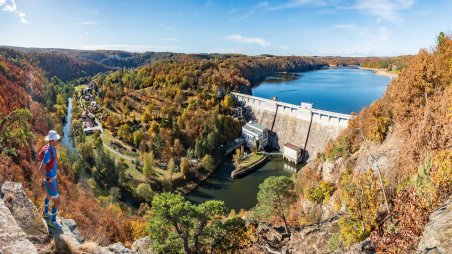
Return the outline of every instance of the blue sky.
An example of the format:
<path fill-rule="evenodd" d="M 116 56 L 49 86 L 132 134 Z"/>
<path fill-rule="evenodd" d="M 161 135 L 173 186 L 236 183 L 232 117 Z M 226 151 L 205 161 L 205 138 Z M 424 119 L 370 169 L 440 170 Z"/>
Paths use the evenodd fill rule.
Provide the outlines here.
<path fill-rule="evenodd" d="M 306 0 L 257 1 L 237 0 L 215 1 L 169 1 L 79 0 L 75 1 L 47 0 L 0 0 L 0 45 L 31 47 L 45 47 L 87 49 L 116 49 L 139 52 L 148 51 L 167 51 L 193 53 L 225 53 L 297 55 L 388 56 L 417 53 L 420 48 L 431 48 L 435 43 L 437 34 L 441 31 L 452 33 L 452 1 L 448 0 Z"/>

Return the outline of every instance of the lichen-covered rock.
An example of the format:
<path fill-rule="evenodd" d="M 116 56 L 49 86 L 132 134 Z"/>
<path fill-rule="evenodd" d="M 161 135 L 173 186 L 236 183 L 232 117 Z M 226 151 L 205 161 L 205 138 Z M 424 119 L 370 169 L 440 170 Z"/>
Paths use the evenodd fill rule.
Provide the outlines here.
<path fill-rule="evenodd" d="M 84 238 L 80 233 L 77 227 L 76 222 L 72 219 L 67 219 L 61 218 L 62 232 L 63 230 L 64 235 L 65 235 L 74 242 L 80 244 L 81 244 L 84 242 Z"/>
<path fill-rule="evenodd" d="M 110 245 L 106 247 L 100 247 L 97 253 L 98 254 L 135 254 L 136 252 L 129 249 L 124 246 L 123 243 L 119 242 L 120 243 L 115 243 Z"/>
<path fill-rule="evenodd" d="M 283 232 L 279 231 L 268 225 L 264 223 L 259 223 L 257 228 L 256 229 L 256 234 L 258 237 L 258 244 L 262 246 L 263 248 L 268 249 L 278 250 L 281 248 L 283 239 Z"/>
<path fill-rule="evenodd" d="M 434 211 L 429 217 L 429 222 L 424 231 L 418 245 L 418 254 L 441 254 L 452 253 L 452 197 L 448 197 L 450 198 L 439 208 Z"/>
<path fill-rule="evenodd" d="M 5 206 L 4 201 L 0 198 L 0 253 L 5 254 L 9 254 L 24 253 L 31 254 L 38 253 L 37 249 L 27 238 L 26 240 L 26 235 L 16 222 L 15 219 L 8 208 Z"/>
<path fill-rule="evenodd" d="M 12 215 L 19 226 L 26 234 L 28 239 L 33 242 L 38 243 L 42 243 L 47 240 L 48 234 L 48 230 L 47 225 L 43 219 L 40 213 L 26 194 L 20 183 L 11 182 L 7 181 L 2 185 L 1 190 L 3 192 L 4 198 L 3 199 L 5 204 L 9 209 Z"/>
<path fill-rule="evenodd" d="M 153 245 L 152 240 L 148 237 L 144 237 L 135 241 L 132 246 L 132 251 L 137 252 L 135 253 L 151 254 L 153 253 L 152 246 Z"/>
<path fill-rule="evenodd" d="M 334 249 L 329 249 L 329 242 L 332 237 L 339 232 L 339 227 L 337 222 L 338 218 L 336 217 L 331 220 L 309 226 L 304 227 L 298 231 L 293 230 L 291 237 L 287 244 L 282 247 L 282 253 L 289 253 L 293 254 L 298 253 L 326 253 L 336 250 Z"/>
<path fill-rule="evenodd" d="M 372 254 L 376 253 L 376 249 L 374 245 L 371 242 L 369 238 L 368 238 L 363 241 L 358 243 L 357 243 L 350 247 L 350 249 L 345 253 L 350 254 Z"/>

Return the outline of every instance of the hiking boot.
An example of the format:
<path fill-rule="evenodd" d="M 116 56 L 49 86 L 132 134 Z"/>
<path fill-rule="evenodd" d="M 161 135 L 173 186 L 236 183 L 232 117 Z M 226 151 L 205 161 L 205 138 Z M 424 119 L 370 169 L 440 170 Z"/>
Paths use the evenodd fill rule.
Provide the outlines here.
<path fill-rule="evenodd" d="M 59 230 L 63 227 L 56 221 L 50 221 L 49 224 L 49 226 L 55 229 Z"/>
<path fill-rule="evenodd" d="M 42 216 L 45 220 L 50 220 L 51 218 L 51 214 L 49 213 L 43 213 Z"/>

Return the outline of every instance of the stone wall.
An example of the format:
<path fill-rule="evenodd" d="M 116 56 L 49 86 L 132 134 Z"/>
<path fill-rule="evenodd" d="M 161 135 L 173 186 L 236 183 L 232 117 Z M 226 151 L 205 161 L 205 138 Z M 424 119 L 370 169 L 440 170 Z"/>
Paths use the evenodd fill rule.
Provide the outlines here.
<path fill-rule="evenodd" d="M 336 138 L 347 126 L 351 116 L 343 114 L 321 110 L 305 108 L 295 105 L 257 97 L 238 93 L 231 93 L 236 102 L 244 108 L 244 116 L 247 121 L 253 120 L 266 127 L 270 130 L 270 146 L 281 151 L 285 143 L 291 143 L 304 148 L 306 144 L 305 159 L 313 158 L 317 153 L 322 151 L 329 140 Z"/>

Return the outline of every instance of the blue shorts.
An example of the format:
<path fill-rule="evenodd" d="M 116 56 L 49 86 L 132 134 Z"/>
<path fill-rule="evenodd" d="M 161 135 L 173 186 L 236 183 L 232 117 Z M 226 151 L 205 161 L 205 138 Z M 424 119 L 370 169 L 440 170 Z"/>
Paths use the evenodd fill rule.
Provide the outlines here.
<path fill-rule="evenodd" d="M 59 197 L 58 187 L 57 186 L 57 182 L 55 178 L 50 184 L 48 181 L 44 181 L 47 192 L 50 197 L 50 198 L 55 199 Z"/>

